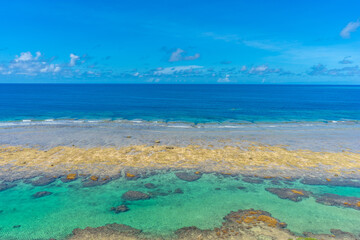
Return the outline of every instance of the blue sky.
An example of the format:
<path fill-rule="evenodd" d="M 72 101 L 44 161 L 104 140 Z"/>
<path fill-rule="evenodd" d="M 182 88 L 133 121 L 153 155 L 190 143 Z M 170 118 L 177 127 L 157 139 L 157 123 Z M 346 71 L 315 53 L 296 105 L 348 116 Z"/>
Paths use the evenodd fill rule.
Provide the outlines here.
<path fill-rule="evenodd" d="M 139 0 L 125 1 L 78 1 L 74 0 L 52 1 L 41 0 L 25 1 L 3 1 L 0 10 L 1 29 L 0 48 L 0 83 L 38 83 L 42 82 L 55 83 L 295 83 L 318 84 L 360 84 L 360 1 L 339 0 L 299 1 L 265 0 L 239 1 L 231 0 L 214 1 L 210 0 L 152 1 Z"/>

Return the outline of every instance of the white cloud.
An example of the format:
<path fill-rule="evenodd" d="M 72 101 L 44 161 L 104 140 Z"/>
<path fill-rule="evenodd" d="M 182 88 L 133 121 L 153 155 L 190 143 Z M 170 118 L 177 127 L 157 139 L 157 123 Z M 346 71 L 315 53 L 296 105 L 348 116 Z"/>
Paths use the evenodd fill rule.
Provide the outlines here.
<path fill-rule="evenodd" d="M 241 71 L 243 72 L 247 70 L 247 67 L 244 65 L 243 65 L 240 70 Z"/>
<path fill-rule="evenodd" d="M 72 53 L 70 55 L 70 61 L 69 66 L 75 66 L 77 61 L 81 58 L 80 57 Z"/>
<path fill-rule="evenodd" d="M 247 71 L 248 74 L 257 75 L 274 74 L 290 74 L 290 72 L 286 72 L 279 68 L 270 68 L 266 65 L 258 65 L 260 66 L 255 66 L 251 68 Z"/>
<path fill-rule="evenodd" d="M 50 72 L 54 73 L 59 72 L 61 69 L 60 65 L 59 67 L 58 64 L 51 64 L 49 65 L 45 65 L 45 67 L 41 69 L 40 70 L 41 73 L 52 73 Z"/>
<path fill-rule="evenodd" d="M 340 36 L 343 38 L 350 38 L 350 34 L 351 32 L 355 32 L 360 26 L 360 22 L 359 20 L 355 22 L 350 22 L 345 26 L 340 33 Z"/>
<path fill-rule="evenodd" d="M 53 64 L 46 60 L 41 59 L 42 54 L 39 51 L 35 53 L 35 57 L 30 51 L 26 52 L 23 52 L 15 56 L 14 60 L 10 61 L 8 64 L 4 64 L 0 69 L 0 74 L 7 75 L 15 74 L 16 75 L 29 75 L 33 76 L 44 73 L 56 73 L 61 71 L 61 68 L 59 64 Z"/>
<path fill-rule="evenodd" d="M 185 51 L 179 48 L 176 51 L 172 52 L 172 53 L 169 59 L 169 62 L 173 62 L 182 60 L 182 53 Z"/>
<path fill-rule="evenodd" d="M 27 51 L 29 52 L 23 52 L 19 55 L 21 56 L 16 56 L 14 60 L 16 62 L 23 62 L 30 61 L 34 58 L 33 57 L 31 53 L 32 52 Z"/>
<path fill-rule="evenodd" d="M 70 62 L 54 63 L 55 58 L 54 57 L 47 59 L 43 57 L 42 53 L 38 51 L 34 54 L 29 51 L 25 51 L 27 52 L 22 52 L 11 60 L 6 63 L 0 64 L 0 75 L 10 75 L 14 76 L 18 75 L 35 76 L 41 77 L 42 75 L 47 77 L 52 76 L 56 77 L 59 76 L 67 78 L 78 77 L 97 77 L 105 75 L 108 76 L 113 76 L 111 71 L 104 72 L 96 71 L 89 69 L 89 67 L 81 66 L 80 68 L 77 61 L 83 59 L 83 57 L 76 56 L 75 54 L 70 54 Z M 139 74 L 138 77 L 142 77 Z"/>
<path fill-rule="evenodd" d="M 253 74 L 265 72 L 268 68 L 268 66 L 264 65 L 259 65 L 261 66 L 252 67 L 249 71 L 250 74 Z"/>
<path fill-rule="evenodd" d="M 219 83 L 226 83 L 230 82 L 230 78 L 229 80 L 230 75 L 228 74 L 226 74 L 224 78 L 220 78 L 216 81 Z"/>
<path fill-rule="evenodd" d="M 180 66 L 172 67 L 162 68 L 158 68 L 158 70 L 154 71 L 153 75 L 168 75 L 182 73 L 190 73 L 194 71 L 192 70 L 199 69 L 203 68 L 203 66 L 194 65 L 190 65 L 188 66 Z"/>
<path fill-rule="evenodd" d="M 175 50 L 177 51 L 172 52 L 170 58 L 169 57 L 169 62 L 186 61 L 198 59 L 201 56 L 199 55 L 201 54 L 197 53 L 192 56 L 184 56 L 185 51 L 182 49 L 179 48 Z"/>

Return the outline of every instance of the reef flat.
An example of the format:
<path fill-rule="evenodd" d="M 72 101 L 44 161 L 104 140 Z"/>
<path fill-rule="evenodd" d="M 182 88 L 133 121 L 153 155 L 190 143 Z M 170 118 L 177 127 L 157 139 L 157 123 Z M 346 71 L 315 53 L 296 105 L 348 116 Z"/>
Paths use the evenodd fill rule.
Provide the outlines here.
<path fill-rule="evenodd" d="M 356 177 L 360 176 L 360 153 L 346 151 L 338 152 L 318 152 L 307 150 L 290 150 L 283 146 L 271 146 L 251 143 L 248 147 L 238 146 L 227 146 L 218 148 L 211 145 L 206 147 L 195 145 L 191 145 L 183 147 L 155 144 L 151 146 L 145 145 L 130 146 L 117 148 L 104 147 L 84 148 L 59 146 L 46 150 L 13 146 L 1 146 L 0 151 L 0 177 L 4 179 L 13 178 L 20 174 L 23 178 L 35 174 L 53 174 L 57 175 L 78 174 L 88 174 L 105 177 L 115 176 L 131 168 L 135 168 L 147 170 L 176 169 L 195 169 L 200 172 L 215 172 L 229 174 L 241 173 L 272 177 L 297 177 L 306 175 L 310 177 L 316 175 L 324 176 L 328 181 L 339 176 Z"/>

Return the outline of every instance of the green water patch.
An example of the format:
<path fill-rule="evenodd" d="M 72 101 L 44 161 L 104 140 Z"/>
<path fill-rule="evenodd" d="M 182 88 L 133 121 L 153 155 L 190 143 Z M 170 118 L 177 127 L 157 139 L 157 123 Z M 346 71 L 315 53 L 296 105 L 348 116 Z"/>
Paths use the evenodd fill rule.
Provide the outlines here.
<path fill-rule="evenodd" d="M 282 199 L 264 189 L 268 187 L 280 187 L 295 188 L 310 191 L 315 194 L 334 193 L 339 195 L 360 197 L 360 188 L 311 185 L 304 185 L 299 182 L 280 181 L 280 186 L 275 184 L 269 179 L 260 184 L 249 183 L 242 181 L 240 177 L 223 176 L 212 174 L 204 174 L 199 180 L 191 182 L 183 181 L 177 177 L 171 172 L 152 176 L 145 179 L 129 180 L 122 178 L 114 180 L 104 185 L 92 187 L 82 187 L 81 179 L 68 183 L 63 183 L 59 180 L 47 186 L 35 187 L 29 184 L 19 183 L 17 187 L 0 192 L 0 239 L 47 239 L 51 238 L 64 239 L 76 228 L 97 227 L 110 223 L 121 223 L 154 234 L 171 235 L 177 229 L 188 226 L 195 226 L 201 229 L 211 229 L 221 226 L 224 216 L 233 211 L 252 208 L 270 212 L 272 216 L 288 224 L 288 229 L 299 235 L 304 232 L 323 233 L 330 233 L 331 227 L 358 234 L 360 222 L 360 211 L 354 209 L 318 204 L 312 196 L 299 202 Z M 134 190 L 152 194 L 152 198 L 148 200 L 134 201 L 122 201 L 122 195 L 129 190 Z M 109 209 L 123 204 L 128 205 L 129 211 L 116 214 Z M 40 198 L 33 199 L 32 195 L 40 191 L 49 191 L 53 194 Z M 143 185 L 147 183 L 153 183 L 157 188 L 149 189 Z M 183 194 L 173 192 L 179 188 L 183 190 Z"/>

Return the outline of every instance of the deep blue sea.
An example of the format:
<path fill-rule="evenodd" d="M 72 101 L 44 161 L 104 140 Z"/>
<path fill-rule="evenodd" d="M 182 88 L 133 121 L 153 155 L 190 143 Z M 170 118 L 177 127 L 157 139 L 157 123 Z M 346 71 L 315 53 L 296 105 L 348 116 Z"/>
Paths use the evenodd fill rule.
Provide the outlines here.
<path fill-rule="evenodd" d="M 180 121 L 196 123 L 217 122 L 273 122 L 306 121 L 335 121 L 360 120 L 360 86 L 301 85 L 172 85 L 138 84 L 0 84 L 0 121 L 36 120 L 55 119 L 79 119 L 124 120 L 171 121 Z"/>

